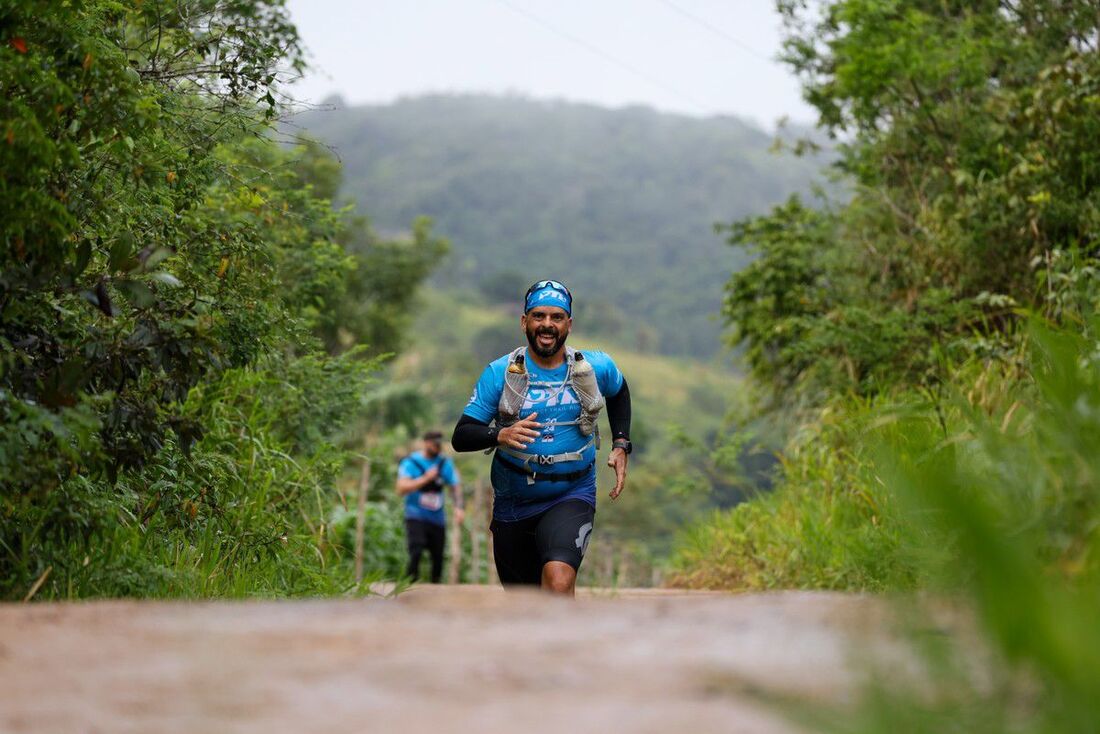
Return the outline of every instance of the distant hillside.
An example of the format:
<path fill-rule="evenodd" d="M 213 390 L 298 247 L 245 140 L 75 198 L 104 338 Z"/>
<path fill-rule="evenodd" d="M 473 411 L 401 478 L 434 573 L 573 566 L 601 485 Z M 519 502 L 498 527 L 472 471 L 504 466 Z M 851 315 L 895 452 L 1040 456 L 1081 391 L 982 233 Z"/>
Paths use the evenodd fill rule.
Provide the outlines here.
<path fill-rule="evenodd" d="M 579 304 L 578 322 L 586 331 L 613 335 L 646 351 L 707 356 L 720 347 L 717 314 L 726 278 L 744 259 L 714 234 L 713 225 L 764 210 L 795 191 L 807 189 L 822 163 L 768 153 L 771 136 L 740 120 L 729 117 L 702 119 L 659 113 L 647 108 L 604 109 L 588 105 L 491 96 L 431 96 L 404 100 L 388 106 L 352 108 L 302 114 L 295 122 L 334 148 L 345 165 L 345 196 L 359 202 L 381 232 L 404 230 L 417 215 L 429 215 L 454 247 L 452 259 L 440 277 L 445 285 L 473 286 L 491 299 L 516 299 L 531 280 L 544 275 L 558 276 L 571 286 Z"/>

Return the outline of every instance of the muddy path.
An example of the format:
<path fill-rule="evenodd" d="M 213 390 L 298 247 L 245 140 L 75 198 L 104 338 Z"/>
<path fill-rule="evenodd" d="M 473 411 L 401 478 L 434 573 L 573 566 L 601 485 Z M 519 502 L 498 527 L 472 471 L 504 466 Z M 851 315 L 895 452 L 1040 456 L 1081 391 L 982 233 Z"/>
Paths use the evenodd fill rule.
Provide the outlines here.
<path fill-rule="evenodd" d="M 862 674 L 852 650 L 874 650 L 877 656 L 898 654 L 890 632 L 888 608 L 878 599 L 851 595 L 793 592 L 733 596 L 677 593 L 586 592 L 575 602 L 481 587 L 420 587 L 393 599 L 177 603 L 111 601 L 70 604 L 0 605 L 0 732 L 198 733 L 351 732 L 570 732 L 792 732 L 800 730 L 761 700 L 760 693 L 792 694 L 814 700 L 843 700 L 851 696 Z"/>

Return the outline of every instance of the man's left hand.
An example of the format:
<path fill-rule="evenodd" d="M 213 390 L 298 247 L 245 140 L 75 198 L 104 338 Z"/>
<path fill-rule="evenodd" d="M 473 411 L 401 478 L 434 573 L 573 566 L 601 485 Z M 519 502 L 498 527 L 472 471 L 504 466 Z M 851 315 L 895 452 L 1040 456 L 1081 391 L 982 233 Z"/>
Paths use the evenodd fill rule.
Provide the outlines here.
<path fill-rule="evenodd" d="M 462 525 L 464 521 L 465 515 L 464 509 L 460 508 L 455 508 L 453 513 L 454 517 L 454 520 L 457 525 Z"/>
<path fill-rule="evenodd" d="M 617 498 L 625 487 L 628 460 L 628 456 L 625 450 L 620 448 L 614 448 L 611 452 L 607 462 L 607 465 L 615 470 L 616 480 L 616 484 L 609 494 L 610 498 L 613 500 Z"/>

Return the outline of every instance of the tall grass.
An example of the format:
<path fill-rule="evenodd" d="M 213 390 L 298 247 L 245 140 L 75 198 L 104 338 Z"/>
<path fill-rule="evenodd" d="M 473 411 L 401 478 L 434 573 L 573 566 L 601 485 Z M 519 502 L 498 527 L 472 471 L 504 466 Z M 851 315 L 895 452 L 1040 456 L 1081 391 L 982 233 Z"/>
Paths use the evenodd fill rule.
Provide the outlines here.
<path fill-rule="evenodd" d="M 874 422 L 882 407 L 871 400 L 853 398 L 823 411 L 814 421 L 802 425 L 781 460 L 782 479 L 774 492 L 761 494 L 729 511 L 717 512 L 682 532 L 670 565 L 669 583 L 684 587 L 738 590 L 784 588 L 808 588 L 876 590 L 912 587 L 917 581 L 918 569 L 903 553 L 902 525 L 896 519 L 896 504 L 871 475 L 869 450 L 861 439 L 868 425 Z"/>
<path fill-rule="evenodd" d="M 1095 732 L 1100 726 L 1100 504 L 1100 357 L 1093 329 L 1056 331 L 1034 322 L 1029 332 L 1026 381 L 991 379 L 970 394 L 955 396 L 950 408 L 964 418 L 954 430 L 926 411 L 884 422 L 875 438 L 879 475 L 904 506 L 904 517 L 922 546 L 927 575 L 945 591 L 971 602 L 998 666 L 991 686 L 939 685 L 930 696 L 914 696 L 912 691 L 881 689 L 867 701 L 846 731 L 884 731 L 903 719 L 909 732 Z M 998 398 L 983 405 L 974 392 Z M 955 649 L 956 659 L 966 657 L 967 650 Z"/>
<path fill-rule="evenodd" d="M 928 679 L 915 690 L 884 672 L 860 703 L 824 714 L 816 708 L 811 721 L 831 731 L 860 732 L 1095 732 L 1100 726 L 1100 444 L 1100 360 L 1095 323 L 1057 330 L 1036 319 L 1030 324 L 1019 353 L 996 361 L 967 363 L 955 371 L 952 383 L 932 392 L 907 391 L 887 400 L 838 403 L 787 457 L 782 487 L 688 532 L 677 557 L 677 581 L 690 585 L 733 588 L 802 587 L 890 590 L 923 588 L 973 610 L 988 658 L 986 675 L 973 676 L 975 645 L 954 646 L 948 639 L 926 656 Z M 920 610 L 919 597 L 905 595 L 906 607 Z"/>

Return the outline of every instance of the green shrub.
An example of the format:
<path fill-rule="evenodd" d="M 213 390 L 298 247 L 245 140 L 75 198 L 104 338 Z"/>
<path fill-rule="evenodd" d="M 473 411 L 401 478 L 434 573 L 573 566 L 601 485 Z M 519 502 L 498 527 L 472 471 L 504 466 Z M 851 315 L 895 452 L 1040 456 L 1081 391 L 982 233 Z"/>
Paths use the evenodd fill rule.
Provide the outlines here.
<path fill-rule="evenodd" d="M 205 427 L 205 434 L 187 453 L 173 440 L 139 471 L 124 472 L 115 484 L 103 478 L 72 476 L 43 498 L 9 498 L 0 528 L 12 573 L 6 574 L 0 592 L 9 597 L 26 593 L 32 583 L 50 568 L 38 598 L 135 595 L 146 596 L 216 596 L 316 594 L 348 590 L 354 581 L 339 563 L 342 549 L 331 542 L 326 525 L 329 508 L 337 502 L 336 482 L 348 457 L 335 446 L 341 431 L 362 403 L 374 365 L 349 355 L 339 358 L 307 357 L 269 360 L 263 369 L 237 369 L 191 393 L 182 413 Z"/>
<path fill-rule="evenodd" d="M 901 555 L 903 543 L 893 500 L 871 477 L 868 456 L 860 440 L 862 428 L 877 415 L 869 401 L 854 399 L 822 412 L 818 421 L 806 424 L 781 461 L 782 477 L 775 491 L 760 494 L 730 510 L 718 512 L 683 531 L 671 562 L 669 581 L 675 585 L 697 588 L 748 589 L 792 588 L 867 589 L 910 588 L 916 581 L 917 569 Z"/>
<path fill-rule="evenodd" d="M 366 575 L 378 576 L 388 579 L 399 579 L 404 573 L 407 560 L 406 539 L 403 518 L 403 506 L 394 495 L 393 499 L 368 502 L 365 508 L 364 519 L 363 568 Z M 330 519 L 332 536 L 342 547 L 345 559 L 352 562 L 355 545 L 356 513 L 351 509 L 339 507 L 332 512 Z"/>
<path fill-rule="evenodd" d="M 366 409 L 368 375 L 379 368 L 377 355 L 394 350 L 420 284 L 447 247 L 419 220 L 411 241 L 380 242 L 361 221 L 331 207 L 340 165 L 311 145 L 287 150 L 270 139 L 283 74 L 304 68 L 298 38 L 282 0 L 131 4 L 97 0 L 72 4 L 21 0 L 4 4 L 0 44 L 1 128 L 0 157 L 0 560 L 0 596 L 50 598 L 103 595 L 200 596 L 321 593 L 350 589 L 349 575 L 328 535 L 327 514 L 338 501 L 336 482 L 347 460 L 344 433 L 364 419 L 382 431 L 390 424 Z"/>
<path fill-rule="evenodd" d="M 958 394 L 947 409 L 965 417 L 957 423 L 942 423 L 935 411 L 899 411 L 882 419 L 872 439 L 876 470 L 882 482 L 898 500 L 911 538 L 919 539 L 922 569 L 930 585 L 973 608 L 987 653 L 980 656 L 984 668 L 975 676 L 975 641 L 945 639 L 935 646 L 915 637 L 914 649 L 926 663 L 927 681 L 916 689 L 883 671 L 855 706 L 810 715 L 822 730 L 845 732 L 967 732 L 1093 732 L 1100 715 L 1100 580 L 1100 451 L 1100 359 L 1097 352 L 1096 323 L 1084 330 L 1054 330 L 1036 322 L 1030 332 L 1028 372 L 1035 379 L 1021 386 L 1016 379 L 981 387 L 986 396 L 1000 392 L 1001 399 L 983 404 Z"/>

